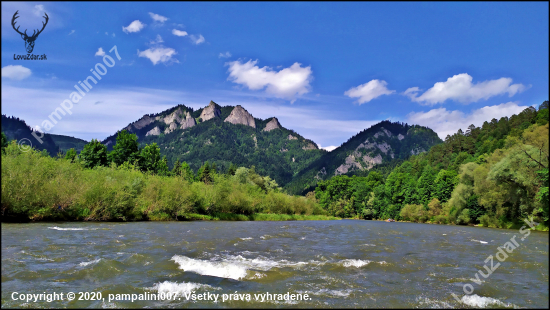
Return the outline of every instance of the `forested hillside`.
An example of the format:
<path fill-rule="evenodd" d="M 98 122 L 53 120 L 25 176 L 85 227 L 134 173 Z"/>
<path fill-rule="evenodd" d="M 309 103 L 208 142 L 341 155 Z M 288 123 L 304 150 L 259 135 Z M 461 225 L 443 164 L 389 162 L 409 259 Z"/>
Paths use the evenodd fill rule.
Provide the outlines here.
<path fill-rule="evenodd" d="M 315 191 L 315 196 L 323 207 L 332 214 L 344 217 L 359 217 L 369 219 L 399 219 L 423 222 L 428 221 L 443 223 L 463 224 L 480 223 L 485 226 L 503 227 L 529 216 L 534 216 L 537 221 L 548 223 L 548 100 L 537 109 L 529 107 L 520 114 L 484 122 L 481 128 L 471 125 L 464 133 L 461 129 L 455 134 L 446 138 L 444 143 L 433 146 L 428 152 L 413 156 L 392 170 L 387 177 L 373 170 L 367 177 L 336 176 L 329 180 L 320 182 Z"/>
<path fill-rule="evenodd" d="M 329 179 L 336 175 L 365 175 L 372 170 L 384 171 L 410 156 L 428 151 L 433 145 L 443 142 L 434 131 L 426 127 L 415 125 L 410 125 L 397 122 L 383 121 L 358 133 L 332 152 L 325 154 L 296 175 L 292 182 L 284 187 L 290 192 L 297 194 L 304 194 L 314 189 L 318 181 Z"/>
<path fill-rule="evenodd" d="M 33 131 L 31 127 L 26 124 L 26 122 L 18 118 L 11 116 L 2 115 L 1 122 L 1 130 L 6 136 L 8 140 L 16 140 L 20 143 L 24 143 L 26 145 L 30 145 L 26 142 L 30 142 L 33 147 L 39 150 L 46 150 L 51 156 L 55 156 L 60 150 L 52 138 L 49 134 L 45 134 L 41 139 L 43 143 L 41 143 L 32 135 Z M 37 133 L 35 134 L 40 138 L 43 134 Z M 27 141 L 23 140 L 21 139 L 27 139 Z"/>
<path fill-rule="evenodd" d="M 207 161 L 211 164 L 215 164 L 218 170 L 226 171 L 231 164 L 246 167 L 255 166 L 256 171 L 263 175 L 268 175 L 282 185 L 291 181 L 294 175 L 327 152 L 319 149 L 313 141 L 306 139 L 292 130 L 287 129 L 280 125 L 276 118 L 271 118 L 264 120 L 254 118 L 241 107 L 226 106 L 222 107 L 212 101 L 207 107 L 195 111 L 191 108 L 180 105 L 157 114 L 146 115 L 139 120 L 127 126 L 125 130 L 138 136 L 138 141 L 142 147 L 146 144 L 157 143 L 162 155 L 166 156 L 168 166 L 170 170 L 176 162 L 186 162 L 195 172 Z M 115 143 L 115 135 L 103 140 L 110 150 Z M 237 114 L 231 117 L 233 110 L 239 110 Z"/>
<path fill-rule="evenodd" d="M 88 142 L 88 141 L 81 139 L 69 136 L 52 134 L 48 134 L 59 148 L 64 153 L 68 151 L 69 149 L 73 148 L 78 152 L 82 151 L 84 147 Z"/>

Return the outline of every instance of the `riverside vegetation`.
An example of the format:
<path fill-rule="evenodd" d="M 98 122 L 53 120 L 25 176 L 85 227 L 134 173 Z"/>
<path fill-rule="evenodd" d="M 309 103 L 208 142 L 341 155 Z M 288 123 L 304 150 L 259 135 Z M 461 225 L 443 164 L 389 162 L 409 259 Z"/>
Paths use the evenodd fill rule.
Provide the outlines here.
<path fill-rule="evenodd" d="M 3 221 L 54 220 L 89 220 L 112 221 L 155 220 L 274 220 L 337 219 L 330 216 L 312 200 L 302 196 L 290 196 L 282 192 L 277 183 L 268 177 L 262 177 L 255 172 L 254 167 L 248 168 L 231 165 L 225 174 L 218 172 L 215 166 L 206 162 L 195 174 L 186 163 L 177 162 L 172 170 L 168 170 L 165 157 L 161 157 L 159 147 L 154 143 L 138 149 L 137 137 L 122 130 L 117 137 L 117 143 L 110 153 L 97 139 L 88 143 L 79 154 L 72 148 L 64 156 L 60 153 L 56 158 L 50 157 L 47 150 L 39 151 L 32 149 L 24 153 L 14 141 L 9 142 L 2 132 L 2 217 Z"/>
<path fill-rule="evenodd" d="M 2 219 L 153 220 L 200 219 L 272 220 L 346 218 L 381 220 L 391 218 L 404 221 L 510 228 L 522 225 L 522 219 L 532 216 L 540 223 L 537 229 L 548 230 L 548 100 L 537 109 L 530 107 L 517 115 L 484 122 L 481 128 L 470 125 L 465 133 L 460 130 L 442 142 L 432 130 L 421 126 L 384 122 L 377 124 L 353 137 L 336 150 L 321 156 L 314 150 L 308 164 L 294 170 L 293 181 L 286 186 L 286 191 L 307 193 L 304 197 L 287 195 L 270 176 L 260 177 L 252 163 L 271 168 L 261 170 L 266 172 L 278 166 L 261 162 L 252 134 L 239 132 L 245 130 L 257 130 L 259 147 L 266 139 L 274 150 L 294 147 L 296 155 L 313 151 L 304 146 L 309 142 L 301 137 L 290 139 L 294 133 L 280 127 L 276 119 L 269 120 L 278 129 L 263 134 L 267 120 L 256 127 L 227 124 L 217 117 L 182 131 L 180 136 L 201 129 L 187 138 L 200 137 L 193 158 L 197 173 L 185 162 L 176 157 L 173 164 L 160 154 L 163 149 L 151 140 L 150 136 L 140 142 L 136 135 L 123 130 L 118 133 L 111 151 L 96 139 L 86 144 L 79 155 L 75 149 L 70 149 L 54 158 L 48 156 L 48 150 L 21 152 L 15 143 L 8 144 L 6 135 L 2 134 Z M 239 149 L 249 161 L 240 169 L 226 160 L 200 163 L 204 158 L 198 146 L 202 143 L 212 148 L 212 144 L 204 143 L 203 130 L 211 137 L 209 128 L 236 133 L 235 140 L 247 137 Z M 369 158 L 381 157 L 381 164 L 366 166 L 357 158 L 365 158 L 365 151 Z M 161 119 L 178 114 L 179 106 L 153 117 Z M 136 131 L 141 135 L 152 126 L 161 126 L 158 120 Z M 221 140 L 229 150 L 229 138 Z M 67 144 L 81 142 L 65 138 Z M 217 106 L 212 101 L 209 107 L 214 111 Z M 228 115 L 231 107 L 224 107 L 224 113 Z M 162 141 L 168 136 L 159 135 L 157 140 Z M 233 154 L 225 153 L 224 158 L 231 158 Z M 209 156 L 219 155 L 215 149 Z M 128 129 L 150 116 L 146 116 Z"/>
<path fill-rule="evenodd" d="M 387 170 L 382 170 L 376 167 L 365 177 L 341 175 L 319 182 L 314 194 L 324 209 L 334 216 L 384 220 L 389 218 L 406 221 L 448 224 L 476 224 L 488 227 L 510 228 L 524 225 L 523 219 L 532 216 L 540 223 L 537 229 L 548 230 L 549 207 L 548 186 L 548 160 L 549 152 L 548 101 L 544 101 L 537 110 L 531 106 L 518 114 L 484 123 L 481 128 L 471 125 L 465 133 L 460 130 L 455 134 L 446 138 L 444 143 L 433 146 L 429 152 L 412 156 L 385 174 Z"/>

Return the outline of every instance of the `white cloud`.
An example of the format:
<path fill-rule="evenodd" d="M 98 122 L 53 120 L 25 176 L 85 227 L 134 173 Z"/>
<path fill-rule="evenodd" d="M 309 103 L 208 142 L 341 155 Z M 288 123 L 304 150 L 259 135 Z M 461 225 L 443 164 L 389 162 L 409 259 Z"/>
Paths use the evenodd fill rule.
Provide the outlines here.
<path fill-rule="evenodd" d="M 3 67 L 1 70 L 1 76 L 4 77 L 14 80 L 21 80 L 26 78 L 30 76 L 32 71 L 28 68 L 24 67 L 20 65 L 10 65 Z"/>
<path fill-rule="evenodd" d="M 337 148 L 337 146 L 332 146 L 322 147 L 321 144 L 317 144 L 320 149 L 323 149 L 329 152 L 330 152 Z"/>
<path fill-rule="evenodd" d="M 205 39 L 200 33 L 198 37 L 194 35 L 190 35 L 190 38 L 194 44 L 198 45 L 205 42 Z"/>
<path fill-rule="evenodd" d="M 154 21 L 158 22 L 163 23 L 168 20 L 168 18 L 151 12 L 149 12 L 149 14 Z"/>
<path fill-rule="evenodd" d="M 105 54 L 104 50 L 100 47 L 96 53 L 95 52 L 95 56 L 104 56 Z"/>
<path fill-rule="evenodd" d="M 219 56 L 219 58 L 228 58 L 232 56 L 230 52 L 228 51 L 224 53 L 220 53 Z"/>
<path fill-rule="evenodd" d="M 109 33 L 107 32 L 105 32 L 105 35 L 109 35 Z M 124 28 L 124 27 L 123 26 L 123 28 Z"/>
<path fill-rule="evenodd" d="M 229 67 L 229 75 L 228 80 L 246 86 L 252 90 L 257 90 L 265 88 L 267 93 L 279 98 L 289 99 L 293 103 L 296 97 L 309 92 L 311 79 L 313 79 L 312 75 L 312 71 L 310 66 L 302 68 L 300 63 L 294 63 L 291 67 L 283 69 L 277 72 L 266 66 L 262 68 L 256 66 L 257 61 L 248 60 L 250 61 L 243 63 L 236 61 L 226 63 Z"/>
<path fill-rule="evenodd" d="M 177 30 L 178 29 L 173 29 L 172 32 L 173 35 L 179 36 L 181 37 L 186 36 L 189 34 L 185 31 Z"/>
<path fill-rule="evenodd" d="M 351 88 L 343 94 L 351 98 L 360 98 L 356 101 L 360 104 L 366 103 L 380 96 L 395 93 L 395 90 L 388 90 L 386 86 L 387 82 L 375 79 L 370 81 L 367 83 Z"/>
<path fill-rule="evenodd" d="M 122 28 L 125 33 L 129 33 L 138 32 L 144 28 L 146 26 L 138 20 L 136 20 L 129 24 L 129 26 L 125 27 L 122 27 Z M 107 32 L 106 34 L 108 34 Z"/>
<path fill-rule="evenodd" d="M 494 118 L 498 120 L 502 117 L 519 113 L 529 106 L 521 106 L 516 102 L 507 102 L 499 105 L 489 106 L 474 110 L 467 114 L 459 110 L 449 111 L 444 108 L 433 109 L 427 112 L 412 112 L 407 115 L 407 123 L 412 124 L 416 124 L 428 127 L 432 129 L 438 134 L 441 139 L 445 139 L 446 135 L 452 135 L 461 129 L 465 132 L 468 126 L 472 124 L 478 127 L 482 125 L 484 121 L 489 121 Z"/>
<path fill-rule="evenodd" d="M 157 34 L 156 39 L 151 41 L 150 40 L 150 44 L 157 44 L 162 43 L 164 42 L 162 38 L 159 34 Z"/>
<path fill-rule="evenodd" d="M 115 37 L 116 36 L 115 33 L 112 33 L 112 36 Z"/>
<path fill-rule="evenodd" d="M 75 30 L 71 30 L 71 32 L 67 35 L 71 35 L 76 32 L 75 31 Z"/>
<path fill-rule="evenodd" d="M 158 47 L 156 48 L 151 48 L 140 52 L 138 49 L 138 56 L 140 57 L 144 57 L 149 59 L 152 61 L 153 65 L 155 65 L 160 62 L 164 63 L 169 62 L 178 62 L 177 60 L 172 58 L 172 56 L 178 54 L 175 50 L 171 48 Z"/>
<path fill-rule="evenodd" d="M 33 13 L 37 16 L 43 16 L 44 10 L 44 6 L 42 5 L 35 5 L 34 8 Z"/>
<path fill-rule="evenodd" d="M 412 87 L 406 90 L 403 94 L 411 98 L 411 100 L 425 105 L 432 105 L 445 102 L 448 99 L 454 100 L 464 104 L 476 102 L 482 99 L 486 100 L 491 97 L 508 93 L 509 97 L 528 88 L 521 84 L 512 84 L 512 78 L 502 78 L 495 80 L 489 80 L 472 84 L 472 77 L 466 73 L 462 73 L 449 78 L 444 82 L 438 82 L 431 88 L 418 97 L 419 87 Z"/>

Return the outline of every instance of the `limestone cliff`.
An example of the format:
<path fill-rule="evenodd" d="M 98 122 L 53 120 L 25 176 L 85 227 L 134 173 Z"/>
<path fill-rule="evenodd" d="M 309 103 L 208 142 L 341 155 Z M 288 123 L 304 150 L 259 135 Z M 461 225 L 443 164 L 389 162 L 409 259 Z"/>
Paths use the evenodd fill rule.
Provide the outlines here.
<path fill-rule="evenodd" d="M 160 135 L 161 132 L 159 127 L 157 126 L 155 127 L 146 133 L 146 136 L 156 135 Z"/>
<path fill-rule="evenodd" d="M 150 115 L 145 115 L 137 121 L 131 124 L 124 128 L 126 130 L 129 132 L 133 132 L 142 128 L 146 126 L 155 121 L 155 118 L 148 116 Z"/>
<path fill-rule="evenodd" d="M 171 122 L 173 123 L 170 123 L 169 127 L 168 127 L 165 129 L 164 134 L 167 134 L 175 130 L 178 126 L 176 122 Z"/>
<path fill-rule="evenodd" d="M 302 147 L 303 150 L 313 150 L 318 149 L 318 147 L 312 143 L 308 143 L 307 145 Z"/>
<path fill-rule="evenodd" d="M 272 130 L 281 128 L 281 126 L 277 118 L 275 117 L 273 117 L 272 120 L 267 123 L 265 128 L 261 131 L 266 131 L 268 132 Z"/>
<path fill-rule="evenodd" d="M 228 117 L 224 120 L 224 122 L 228 122 L 234 124 L 240 124 L 256 128 L 255 121 L 252 115 L 245 110 L 242 106 L 238 105 L 232 110 L 232 111 Z"/>
<path fill-rule="evenodd" d="M 184 129 L 192 127 L 196 125 L 196 123 L 195 119 L 191 116 L 189 112 L 186 112 L 184 121 L 183 119 L 181 123 L 181 129 Z"/>
<path fill-rule="evenodd" d="M 212 119 L 216 117 L 220 117 L 221 113 L 220 109 L 218 108 L 217 107 L 215 102 L 211 101 L 210 100 L 210 104 L 206 107 L 203 110 L 200 115 L 200 117 L 202 120 L 202 122 Z"/>
<path fill-rule="evenodd" d="M 181 123 L 183 119 L 182 118 L 184 112 L 183 111 L 182 107 L 179 107 L 170 114 L 165 117 L 159 116 L 156 117 L 157 120 L 161 120 L 162 121 L 166 124 L 169 125 L 175 122 L 180 123 Z"/>

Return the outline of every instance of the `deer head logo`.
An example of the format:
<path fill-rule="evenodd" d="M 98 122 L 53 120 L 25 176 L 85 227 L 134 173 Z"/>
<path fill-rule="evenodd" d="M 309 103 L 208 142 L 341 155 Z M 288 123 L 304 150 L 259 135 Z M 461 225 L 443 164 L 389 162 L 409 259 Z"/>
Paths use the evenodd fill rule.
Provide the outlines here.
<path fill-rule="evenodd" d="M 16 32 L 20 34 L 22 38 L 25 42 L 25 47 L 28 53 L 32 53 L 32 52 L 34 48 L 35 41 L 40 33 L 42 32 L 47 24 L 49 19 L 48 14 L 44 13 L 45 22 L 42 22 L 43 26 L 41 30 L 39 30 L 36 34 L 36 30 L 33 31 L 33 35 L 31 36 L 27 35 L 27 31 L 26 29 L 23 33 L 19 31 L 19 26 L 15 27 L 16 22 L 15 20 L 20 17 L 15 15 L 19 14 L 17 10 L 13 16 L 13 17 L 11 22 L 12 26 Z"/>

